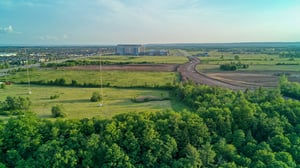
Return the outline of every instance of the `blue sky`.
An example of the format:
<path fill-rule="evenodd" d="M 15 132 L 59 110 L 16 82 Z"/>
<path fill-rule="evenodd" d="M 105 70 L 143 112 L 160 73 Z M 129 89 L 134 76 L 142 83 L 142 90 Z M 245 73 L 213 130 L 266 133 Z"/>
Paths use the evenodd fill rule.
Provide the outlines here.
<path fill-rule="evenodd" d="M 80 44 L 86 45 L 91 44 L 148 43 L 203 43 L 226 42 L 266 42 L 275 41 L 280 42 L 293 41 L 300 41 L 300 1 L 296 0 L 0 0 L 0 45 L 16 45 L 20 44 L 31 45 L 43 45 Z"/>

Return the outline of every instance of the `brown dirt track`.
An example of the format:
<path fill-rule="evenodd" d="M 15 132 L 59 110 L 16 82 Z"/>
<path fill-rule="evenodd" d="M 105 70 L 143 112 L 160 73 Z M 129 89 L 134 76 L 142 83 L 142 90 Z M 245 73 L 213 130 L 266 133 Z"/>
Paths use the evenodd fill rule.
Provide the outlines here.
<path fill-rule="evenodd" d="M 198 84 L 203 84 L 213 86 L 217 86 L 231 89 L 236 90 L 243 90 L 247 88 L 250 88 L 250 86 L 247 86 L 235 83 L 222 80 L 213 78 L 206 75 L 207 74 L 201 73 L 196 71 L 196 67 L 200 62 L 200 60 L 198 58 L 194 57 L 189 57 L 190 62 L 183 64 L 179 66 L 178 71 L 181 75 L 183 80 L 185 81 L 188 80 L 192 81 Z"/>
<path fill-rule="evenodd" d="M 105 70 L 110 70 L 127 71 L 139 71 L 158 72 L 173 72 L 177 71 L 178 64 L 131 64 L 129 65 L 102 65 L 102 70 L 107 71 Z M 99 65 L 88 65 L 86 66 L 80 66 L 66 67 L 63 69 L 78 70 L 99 70 Z"/>
<path fill-rule="evenodd" d="M 283 72 L 274 71 L 266 72 L 258 71 L 256 72 L 229 72 L 211 73 L 207 73 L 207 75 L 213 78 L 220 80 L 248 85 L 266 87 L 276 87 L 278 86 L 279 76 L 274 74 L 279 74 Z M 292 72 L 285 72 L 291 74 L 291 76 L 288 76 L 290 82 L 300 82 L 300 77 L 296 75 L 298 73 Z"/>
<path fill-rule="evenodd" d="M 279 76 L 274 74 L 280 74 L 284 72 L 278 71 L 271 71 L 267 72 L 263 71 L 251 72 L 216 72 L 204 73 L 196 71 L 196 67 L 200 62 L 199 58 L 195 57 L 189 57 L 190 62 L 185 64 L 180 65 L 178 69 L 181 75 L 183 80 L 190 80 L 196 83 L 200 84 L 204 84 L 212 86 L 217 86 L 231 89 L 236 90 L 253 89 L 260 87 L 267 87 L 265 88 L 276 87 L 278 84 L 278 80 Z M 288 79 L 293 82 L 300 82 L 300 75 L 294 72 L 287 72 L 291 74 Z"/>

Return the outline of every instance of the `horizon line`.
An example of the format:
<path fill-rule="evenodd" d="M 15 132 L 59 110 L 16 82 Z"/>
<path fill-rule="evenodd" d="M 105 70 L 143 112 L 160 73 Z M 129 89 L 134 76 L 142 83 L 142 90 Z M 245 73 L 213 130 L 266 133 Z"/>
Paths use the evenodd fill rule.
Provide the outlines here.
<path fill-rule="evenodd" d="M 0 47 L 58 47 L 67 46 L 65 47 L 71 46 L 75 46 L 73 47 L 80 46 L 104 46 L 115 46 L 121 44 L 121 45 L 128 44 L 133 44 L 152 45 L 205 45 L 224 44 L 282 44 L 286 43 L 287 44 L 296 43 L 300 43 L 300 41 L 289 41 L 285 42 L 275 41 L 258 42 L 252 41 L 254 42 L 174 42 L 158 43 L 160 42 L 154 43 L 120 43 L 102 44 L 70 44 L 72 43 L 66 44 L 0 44 Z"/>

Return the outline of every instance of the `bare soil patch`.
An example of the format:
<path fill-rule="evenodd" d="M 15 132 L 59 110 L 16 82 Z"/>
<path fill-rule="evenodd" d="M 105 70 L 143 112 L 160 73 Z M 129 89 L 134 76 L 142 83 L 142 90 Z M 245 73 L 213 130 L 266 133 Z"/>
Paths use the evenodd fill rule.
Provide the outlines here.
<path fill-rule="evenodd" d="M 226 72 L 210 73 L 206 73 L 207 76 L 226 82 L 233 83 L 239 85 L 250 85 L 254 86 L 271 87 L 275 87 L 278 85 L 279 75 L 275 75 L 279 73 L 279 72 L 261 72 L 255 71 L 257 72 Z M 289 80 L 293 82 L 300 82 L 300 76 L 293 73 L 290 73 Z"/>
<path fill-rule="evenodd" d="M 223 87 L 235 90 L 243 90 L 247 88 L 252 89 L 259 87 L 276 87 L 278 84 L 279 74 L 289 74 L 288 79 L 293 82 L 300 82 L 300 76 L 298 72 L 290 71 L 246 71 L 248 72 L 240 71 L 235 72 L 221 71 L 216 71 L 216 70 L 203 73 L 196 70 L 196 67 L 200 62 L 199 58 L 193 57 L 189 57 L 190 62 L 179 66 L 178 71 L 181 75 L 183 81 L 190 80 L 198 84 L 204 84 L 212 86 L 216 86 Z"/>
<path fill-rule="evenodd" d="M 272 74 L 256 73 L 250 73 L 228 72 L 222 72 L 218 73 L 207 73 L 207 75 L 213 78 L 227 82 L 232 83 L 239 85 L 250 85 L 254 86 L 271 87 L 276 87 L 278 83 L 278 76 L 273 76 Z"/>
<path fill-rule="evenodd" d="M 107 71 L 111 70 L 128 71 L 138 71 L 157 72 L 175 72 L 177 69 L 178 65 L 176 64 L 146 64 L 148 65 L 142 64 L 144 65 L 136 64 L 131 64 L 129 65 L 102 65 L 102 70 Z M 86 66 L 80 66 L 66 67 L 63 69 L 74 70 L 99 70 L 99 65 L 88 65 Z"/>

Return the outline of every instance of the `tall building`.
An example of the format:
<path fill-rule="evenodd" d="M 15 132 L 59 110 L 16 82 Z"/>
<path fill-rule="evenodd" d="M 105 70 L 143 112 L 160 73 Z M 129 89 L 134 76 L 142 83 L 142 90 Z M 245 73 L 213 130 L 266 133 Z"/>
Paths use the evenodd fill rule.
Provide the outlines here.
<path fill-rule="evenodd" d="M 145 47 L 142 45 L 117 45 L 116 50 L 116 54 L 119 55 L 140 55 L 140 54 L 145 52 Z"/>

